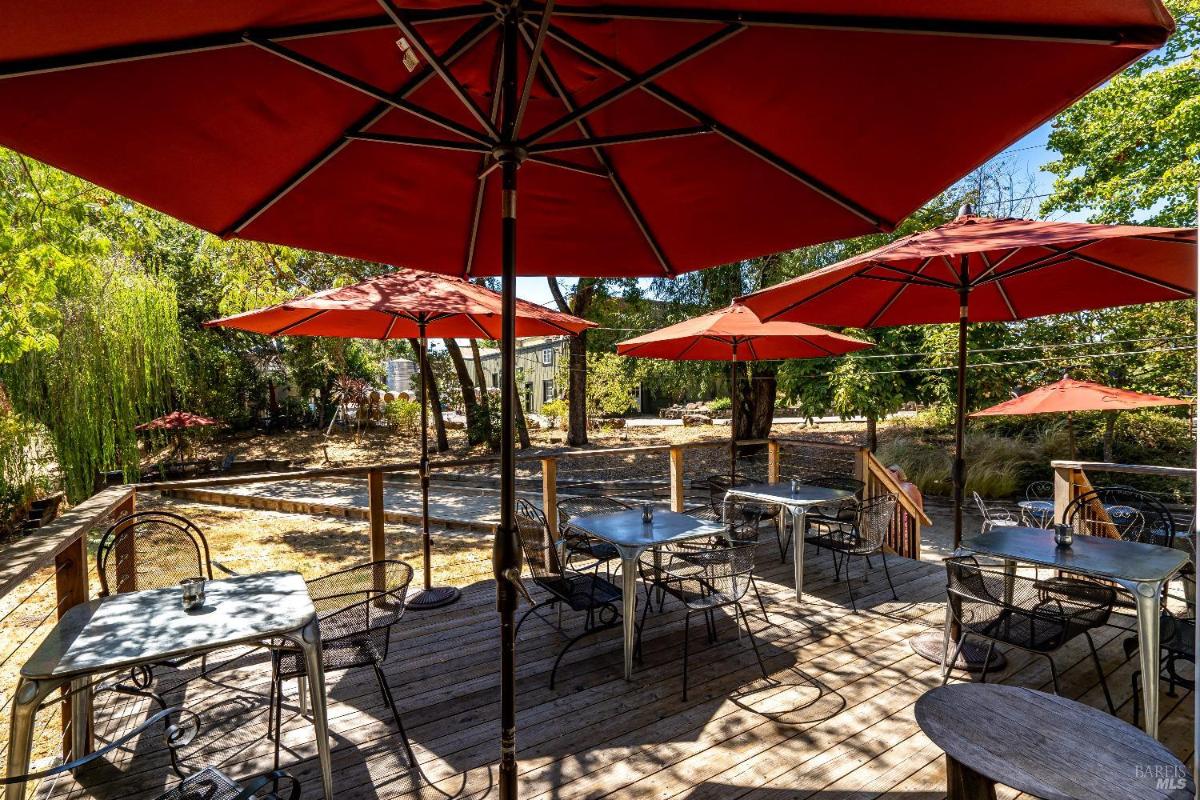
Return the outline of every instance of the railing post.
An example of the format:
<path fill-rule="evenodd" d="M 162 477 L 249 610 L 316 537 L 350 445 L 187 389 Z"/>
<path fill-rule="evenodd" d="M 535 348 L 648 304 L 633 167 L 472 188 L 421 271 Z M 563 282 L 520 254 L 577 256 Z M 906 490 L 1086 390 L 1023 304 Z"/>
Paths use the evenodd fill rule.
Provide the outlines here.
<path fill-rule="evenodd" d="M 777 484 L 780 479 L 780 445 L 778 439 L 771 437 L 768 442 L 768 483 L 773 484 Z"/>
<path fill-rule="evenodd" d="M 542 507 L 552 541 L 557 543 L 558 535 L 557 502 L 557 459 L 553 457 L 541 458 L 542 480 Z"/>
<path fill-rule="evenodd" d="M 865 447 L 859 447 L 855 454 L 854 462 L 855 478 L 865 484 L 868 483 L 870 473 L 868 463 L 870 455 L 870 450 Z M 864 492 L 864 498 L 871 496 L 870 487 L 865 487 L 869 490 Z"/>
<path fill-rule="evenodd" d="M 117 571 L 115 591 L 119 593 L 137 591 L 137 562 L 136 537 L 122 537 L 118 540 L 116 556 Z M 128 498 L 121 503 L 113 512 L 111 517 L 118 520 L 136 512 L 136 493 L 131 492 Z"/>
<path fill-rule="evenodd" d="M 685 507 L 684 490 L 685 486 L 684 469 L 684 448 L 680 446 L 672 446 L 669 451 L 670 463 L 670 506 L 672 511 L 682 513 Z"/>
<path fill-rule="evenodd" d="M 1059 466 L 1054 466 L 1054 520 L 1057 524 L 1062 522 L 1067 508 L 1073 498 L 1074 492 L 1074 471 L 1071 467 Z"/>
<path fill-rule="evenodd" d="M 373 469 L 368 472 L 368 507 L 370 534 L 370 552 L 372 561 L 383 561 L 386 557 L 386 544 L 384 502 L 383 473 L 379 470 Z"/>

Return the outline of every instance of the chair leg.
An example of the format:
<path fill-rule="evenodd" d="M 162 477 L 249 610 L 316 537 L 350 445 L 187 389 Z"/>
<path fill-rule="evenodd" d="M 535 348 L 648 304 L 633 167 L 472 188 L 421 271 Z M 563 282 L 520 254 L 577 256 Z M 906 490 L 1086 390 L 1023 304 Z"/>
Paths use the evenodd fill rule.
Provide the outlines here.
<path fill-rule="evenodd" d="M 1115 707 L 1106 681 L 1106 677 L 1093 639 L 1088 631 L 1085 631 L 1085 636 L 1089 644 L 1093 661 L 1095 666 L 1110 714 L 1116 715 Z"/>
<path fill-rule="evenodd" d="M 948 662 L 948 666 L 943 675 L 942 686 L 946 685 L 952 670 L 953 665 L 957 663 L 958 656 L 964 646 L 967 635 L 965 632 L 959 637 L 952 654 Z"/>
<path fill-rule="evenodd" d="M 750 577 L 750 585 L 754 592 L 763 614 L 765 622 L 769 625 L 771 624 L 765 606 L 765 605 L 752 574 Z"/>
<path fill-rule="evenodd" d="M 404 746 L 411 768 L 418 769 L 417 759 L 409 741 L 400 713 L 383 671 L 378 663 L 372 663 L 374 671 L 382 695 L 394 718 Z"/>
<path fill-rule="evenodd" d="M 273 708 L 276 721 L 275 726 L 274 763 L 274 769 L 279 770 L 282 733 L 282 679 L 276 676 L 274 683 L 274 689 Z"/>
<path fill-rule="evenodd" d="M 1046 654 L 1050 667 L 1055 695 L 1061 695 L 1061 690 L 1058 672 L 1053 658 L 1050 654 Z"/>
<path fill-rule="evenodd" d="M 898 601 L 899 599 L 891 579 L 886 556 L 886 549 L 880 549 L 885 575 L 889 588 L 893 595 L 893 599 Z"/>
<path fill-rule="evenodd" d="M 1133 725 L 1140 728 L 1140 701 L 1141 679 L 1141 670 L 1136 670 L 1133 674 L 1131 680 L 1132 686 L 1133 718 Z"/>
<path fill-rule="evenodd" d="M 689 639 L 691 609 L 685 615 L 685 630 L 683 654 L 683 701 L 687 701 L 688 675 L 688 661 Z"/>
<path fill-rule="evenodd" d="M 844 555 L 843 559 L 845 566 L 845 581 L 852 607 L 852 611 L 856 612 L 857 610 L 856 602 L 852 586 L 852 581 L 850 571 L 850 556 L 848 553 Z"/>
<path fill-rule="evenodd" d="M 995 645 L 995 640 L 988 641 L 989 642 L 982 666 L 980 678 L 980 683 L 986 683 L 987 676 Z"/>
<path fill-rule="evenodd" d="M 740 613 L 757 660 L 764 679 L 768 679 L 768 674 L 763 663 L 759 649 L 752 630 L 751 630 L 748 617 L 740 602 L 735 604 L 736 612 Z"/>
<path fill-rule="evenodd" d="M 643 607 L 641 621 L 636 630 L 635 651 L 635 658 L 642 663 L 642 635 L 646 622 L 647 615 L 651 605 L 649 599 Z"/>

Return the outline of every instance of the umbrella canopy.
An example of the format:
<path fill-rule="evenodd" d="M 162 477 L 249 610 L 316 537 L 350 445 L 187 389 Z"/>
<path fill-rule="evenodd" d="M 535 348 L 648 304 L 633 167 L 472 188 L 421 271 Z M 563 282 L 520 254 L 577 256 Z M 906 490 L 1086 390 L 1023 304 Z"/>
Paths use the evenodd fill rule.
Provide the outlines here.
<path fill-rule="evenodd" d="M 677 360 L 710 360 L 730 362 L 731 417 L 730 454 L 730 479 L 736 478 L 738 417 L 740 409 L 736 371 L 738 360 L 757 360 L 828 357 L 868 348 L 873 344 L 802 323 L 788 322 L 762 323 L 753 312 L 742 306 L 733 305 L 618 343 L 617 351 L 620 355 Z"/>
<path fill-rule="evenodd" d="M 787 319 L 864 328 L 959 321 L 961 292 L 969 293 L 968 317 L 971 322 L 1020 320 L 1044 315 L 1192 297 L 1195 293 L 1196 230 L 993 218 L 964 213 L 950 223 L 905 237 L 839 263 L 739 299 L 765 320 Z"/>
<path fill-rule="evenodd" d="M 890 229 L 921 203 L 1093 87 L 1165 41 L 1174 24 L 1159 0 L 1094 0 L 1033 4 L 1020 0 L 915 3 L 873 0 L 848 13 L 843 2 L 724 0 L 699 4 L 662 0 L 651 6 L 522 0 L 432 0 L 230 0 L 167 4 L 137 0 L 117 5 L 9 3 L 0 34 L 0 142 L 223 236 L 264 240 L 457 275 L 503 275 L 502 366 L 505 387 L 515 377 L 515 275 L 661 276 L 859 233 Z M 514 392 L 502 393 L 500 517 L 493 557 L 500 617 L 500 799 L 516 798 L 515 612 L 521 562 L 515 527 Z M 330 756 L 320 747 L 326 797 L 332 797 Z M 929 119 L 987 120 L 986 124 L 926 124 Z M 524 248 L 518 266 L 518 207 Z"/>
<path fill-rule="evenodd" d="M 268 307 L 208 322 L 204 325 L 227 327 L 273 336 L 292 335 L 376 339 L 437 338 L 466 338 L 501 339 L 501 294 L 459 278 L 406 269 L 402 269 L 349 286 L 328 290 Z M 518 336 L 574 335 L 597 324 L 518 299 L 516 303 L 516 332 Z"/>
<path fill-rule="evenodd" d="M 1091 382 L 1065 378 L 988 408 L 971 413 L 971 417 L 1095 411 L 1120 411 L 1149 407 L 1190 405 L 1192 401 L 1184 399 L 1167 397 L 1114 388 Z"/>
<path fill-rule="evenodd" d="M 354 0 L 214 0 L 196 5 L 138 1 L 105 6 L 8 3 L 0 33 L 0 143 L 223 236 L 269 241 L 452 274 L 493 275 L 502 272 L 501 156 L 520 160 L 522 253 L 517 270 L 530 275 L 662 276 L 817 242 L 890 229 L 931 196 L 1116 72 L 1164 42 L 1174 24 L 1158 0 L 1097 0 L 1032 4 L 1024 0 L 817 2 L 804 0 L 629 3 Z M 502 108 L 503 50 L 513 51 L 513 109 Z M 986 124 L 927 124 L 955 120 L 986 120 Z M 512 28 L 498 11 L 513 8 Z"/>
<path fill-rule="evenodd" d="M 193 428 L 215 426 L 224 424 L 214 419 L 184 411 L 174 411 L 134 427 L 136 431 L 178 431 Z"/>
<path fill-rule="evenodd" d="M 872 343 L 802 323 L 781 321 L 764 323 L 748 308 L 734 305 L 617 343 L 617 352 L 622 355 L 673 360 L 760 360 L 831 357 L 871 347 Z"/>

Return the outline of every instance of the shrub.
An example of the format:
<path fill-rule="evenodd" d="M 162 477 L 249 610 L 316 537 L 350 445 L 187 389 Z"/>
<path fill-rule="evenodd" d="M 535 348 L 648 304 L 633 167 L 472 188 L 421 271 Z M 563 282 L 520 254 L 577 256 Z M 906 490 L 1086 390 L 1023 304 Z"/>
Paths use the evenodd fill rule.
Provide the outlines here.
<path fill-rule="evenodd" d="M 410 433 L 418 431 L 421 407 L 418 401 L 399 398 L 385 405 L 384 410 L 384 415 L 390 425 L 402 432 Z"/>
<path fill-rule="evenodd" d="M 976 491 L 988 498 L 1012 496 L 1024 485 L 1023 474 L 1026 468 L 1037 463 L 1040 453 L 1025 442 L 993 436 L 985 433 L 969 434 L 966 441 L 965 456 L 967 462 L 966 493 Z M 952 494 L 953 444 L 933 443 L 917 437 L 900 436 L 880 446 L 877 456 L 884 464 L 898 463 L 908 476 L 924 493 L 946 496 Z"/>
<path fill-rule="evenodd" d="M 565 421 L 569 414 L 569 407 L 567 401 L 562 399 L 555 400 L 543 403 L 541 410 L 541 415 L 547 419 L 550 428 L 561 428 L 565 427 Z"/>
<path fill-rule="evenodd" d="M 718 397 L 708 402 L 708 407 L 710 411 L 715 413 L 729 411 L 732 406 L 732 400 L 728 397 Z"/>

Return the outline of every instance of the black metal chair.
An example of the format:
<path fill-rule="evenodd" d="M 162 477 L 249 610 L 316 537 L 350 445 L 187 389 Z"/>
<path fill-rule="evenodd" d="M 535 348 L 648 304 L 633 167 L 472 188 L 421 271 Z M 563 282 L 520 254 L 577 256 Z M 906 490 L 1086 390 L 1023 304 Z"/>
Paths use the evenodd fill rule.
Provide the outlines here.
<path fill-rule="evenodd" d="M 1085 535 L 1106 537 L 1172 547 L 1175 535 L 1175 522 L 1167 508 L 1153 495 L 1130 487 L 1111 486 L 1096 488 L 1075 498 L 1066 508 L 1063 517 L 1065 523 L 1071 525 L 1076 536 Z"/>
<path fill-rule="evenodd" d="M 300 783 L 286 771 L 276 770 L 240 785 L 213 767 L 207 767 L 185 777 L 167 792 L 157 796 L 154 800 L 301 800 Z M 181 739 L 181 728 L 170 721 L 171 717 L 183 711 L 179 706 L 161 710 L 135 727 L 122 733 L 86 755 L 39 771 L 20 775 L 10 775 L 0 778 L 0 785 L 25 784 L 37 782 L 75 771 L 138 739 L 150 728 L 160 723 L 164 724 L 164 735 L 175 766 L 174 750 L 188 742 Z M 287 787 L 286 793 L 281 790 L 281 783 Z"/>
<path fill-rule="evenodd" d="M 397 706 L 382 667 L 389 654 L 391 631 L 404 615 L 406 594 L 413 577 L 413 568 L 402 560 L 382 560 L 357 565 L 307 581 L 320 624 L 322 665 L 326 671 L 365 667 L 372 667 L 380 692 L 395 721 L 411 766 L 420 771 Z M 283 682 L 290 678 L 308 678 L 303 652 L 293 645 L 275 643 L 272 648 L 273 665 L 268 733 L 275 741 L 275 764 L 278 769 L 281 737 Z M 301 699 L 305 696 L 301 685 Z"/>
<path fill-rule="evenodd" d="M 574 611 L 584 612 L 584 629 L 566 643 L 556 658 L 550 676 L 550 688 L 554 688 L 557 669 L 568 650 L 581 640 L 591 635 L 620 625 L 622 620 L 620 608 L 622 593 L 620 588 L 598 574 L 601 561 L 593 561 L 589 570 L 580 570 L 563 566 L 548 525 L 540 509 L 523 499 L 518 499 L 515 517 L 520 542 L 532 582 L 548 594 L 548 598 L 532 603 L 518 621 L 515 633 L 519 633 L 520 627 L 528 616 L 543 607 L 568 607 Z"/>
<path fill-rule="evenodd" d="M 690 620 L 695 613 L 705 615 L 709 643 L 717 640 L 714 612 L 723 608 L 734 607 L 736 625 L 738 614 L 747 631 L 764 679 L 768 676 L 745 610 L 741 602 L 751 587 L 757 544 L 748 543 L 676 552 L 664 552 L 665 560 L 655 571 L 653 580 L 665 593 L 678 599 L 686 608 L 683 659 L 683 700 L 687 700 Z M 638 629 L 638 652 L 641 648 L 641 636 L 649 606 L 647 602 Z"/>
<path fill-rule="evenodd" d="M 130 591 L 174 587 L 183 579 L 197 576 L 212 579 L 214 566 L 224 574 L 233 575 L 232 571 L 212 560 L 206 537 L 195 523 L 180 514 L 164 511 L 153 510 L 133 513 L 120 518 L 108 528 L 99 541 L 96 557 L 101 597 Z"/>
<path fill-rule="evenodd" d="M 845 567 L 845 582 L 853 610 L 857 610 L 850 573 L 850 558 L 856 556 L 864 558 L 864 583 L 868 578 L 867 570 L 871 567 L 870 556 L 877 554 L 881 557 L 886 578 L 894 599 L 898 599 L 888 571 L 885 542 L 897 501 L 895 495 L 883 494 L 856 503 L 853 517 L 849 521 L 838 519 L 817 522 L 813 527 L 817 532 L 805 537 L 805 541 L 820 549 L 829 549 L 835 568 L 835 579 L 841 577 L 842 567 Z"/>
<path fill-rule="evenodd" d="M 605 564 L 607 573 L 612 577 L 607 563 L 619 558 L 618 550 L 609 543 L 601 541 L 579 528 L 571 524 L 570 520 L 575 517 L 595 514 L 612 513 L 628 510 L 632 507 L 624 502 L 607 496 L 569 496 L 560 498 L 556 505 L 558 516 L 559 531 L 564 564 L 568 567 L 578 558 Z"/>
<path fill-rule="evenodd" d="M 1087 639 L 1109 710 L 1116 713 L 1090 630 L 1106 625 L 1116 600 L 1115 590 L 1093 583 L 1086 592 L 1066 594 L 1047 587 L 1046 581 L 981 566 L 971 555 L 946 558 L 948 603 L 947 635 L 951 618 L 960 626 L 961 634 L 948 661 L 943 663 L 943 685 L 950 675 L 945 665 L 955 663 L 968 635 L 987 640 L 988 647 L 980 680 L 985 683 L 993 649 L 998 642 L 1044 657 L 1049 661 L 1055 693 L 1061 691 L 1053 654 L 1078 636 L 1083 636 Z"/>
<path fill-rule="evenodd" d="M 1192 618 L 1178 617 L 1164 610 L 1160 619 L 1160 646 L 1161 650 L 1160 677 L 1168 682 L 1168 694 L 1176 697 L 1176 686 L 1190 691 L 1195 689 L 1195 646 L 1196 620 Z M 1142 671 L 1138 669 L 1131 676 L 1133 700 L 1133 725 L 1139 725 Z M 1132 658 L 1138 650 L 1138 638 L 1134 636 L 1126 639 L 1123 643 L 1126 659 Z M 1191 669 L 1181 668 L 1185 664 L 1191 664 Z"/>

